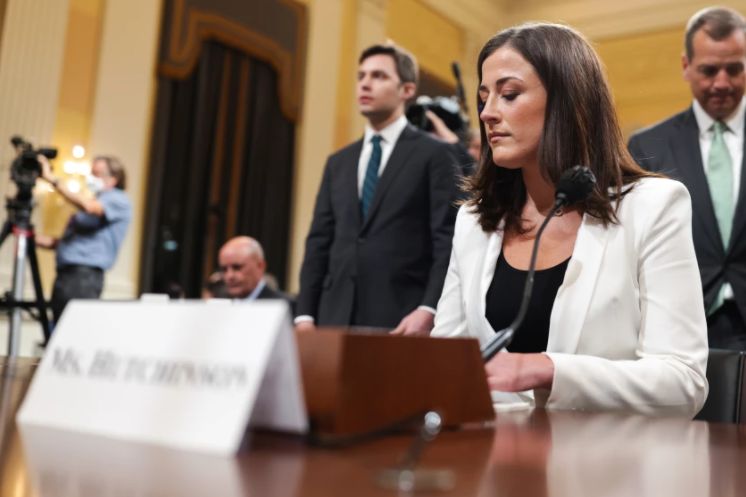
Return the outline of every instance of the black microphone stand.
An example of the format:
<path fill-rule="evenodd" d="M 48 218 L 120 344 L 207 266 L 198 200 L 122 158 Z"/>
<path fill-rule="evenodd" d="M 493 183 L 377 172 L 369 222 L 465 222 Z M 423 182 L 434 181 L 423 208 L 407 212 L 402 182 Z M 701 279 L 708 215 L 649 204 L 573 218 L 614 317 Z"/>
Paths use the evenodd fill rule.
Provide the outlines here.
<path fill-rule="evenodd" d="M 509 326 L 498 331 L 492 339 L 481 349 L 482 357 L 484 362 L 488 361 L 501 350 L 510 344 L 515 334 L 516 330 L 520 327 L 527 312 L 534 281 L 535 269 L 539 243 L 542 234 L 548 223 L 561 209 L 567 203 L 565 197 L 558 196 L 551 211 L 539 228 L 534 243 L 528 272 L 524 286 L 522 299 L 518 314 Z"/>
<path fill-rule="evenodd" d="M 527 311 L 532 291 L 539 243 L 542 234 L 549 221 L 563 208 L 585 199 L 591 192 L 594 187 L 596 180 L 591 170 L 587 167 L 577 165 L 562 174 L 558 183 L 554 205 L 551 211 L 539 228 L 533 247 L 529 268 L 525 284 L 520 308 L 518 314 L 514 320 L 508 327 L 496 332 L 495 336 L 483 347 L 481 351 L 484 362 L 488 361 L 499 351 L 510 344 L 517 330 L 522 323 Z"/>
<path fill-rule="evenodd" d="M 7 356 L 14 357 L 18 355 L 20 343 L 21 321 L 21 309 L 29 311 L 35 308 L 38 313 L 33 317 L 40 322 L 44 338 L 44 346 L 48 342 L 51 332 L 47 312 L 47 304 L 44 298 L 36 249 L 34 226 L 31 222 L 32 201 L 21 200 L 17 199 L 7 199 L 6 206 L 8 217 L 0 230 L 0 247 L 11 233 L 15 239 L 12 290 L 0 299 L 0 309 L 8 309 L 10 317 L 9 323 Z M 25 264 L 27 259 L 30 265 L 32 280 L 35 293 L 35 301 L 24 301 Z"/>

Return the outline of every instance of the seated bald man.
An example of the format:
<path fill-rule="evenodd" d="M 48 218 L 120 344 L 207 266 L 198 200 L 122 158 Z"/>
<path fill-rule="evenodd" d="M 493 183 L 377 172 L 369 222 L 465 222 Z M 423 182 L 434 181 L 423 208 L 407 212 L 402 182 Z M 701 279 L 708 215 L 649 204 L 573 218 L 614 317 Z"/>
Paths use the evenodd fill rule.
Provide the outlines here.
<path fill-rule="evenodd" d="M 249 236 L 240 236 L 228 240 L 221 248 L 219 255 L 219 269 L 222 273 L 226 292 L 230 298 L 248 301 L 259 299 L 283 299 L 289 302 L 291 307 L 294 303 L 291 297 L 285 293 L 274 290 L 268 286 L 265 277 L 266 263 L 263 250 L 259 242 Z"/>

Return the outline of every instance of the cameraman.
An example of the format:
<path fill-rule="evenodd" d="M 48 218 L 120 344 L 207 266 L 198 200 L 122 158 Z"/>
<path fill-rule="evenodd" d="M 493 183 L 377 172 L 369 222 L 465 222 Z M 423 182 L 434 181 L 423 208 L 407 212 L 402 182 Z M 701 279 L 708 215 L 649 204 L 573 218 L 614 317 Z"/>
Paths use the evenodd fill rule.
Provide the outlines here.
<path fill-rule="evenodd" d="M 452 146 L 452 152 L 457 159 L 462 176 L 467 177 L 471 176 L 475 172 L 479 157 L 479 134 L 476 135 L 477 146 L 473 146 L 474 137 L 474 133 L 471 129 L 467 133 L 468 143 L 464 144 L 456 133 L 450 129 L 447 125 L 436 113 L 431 110 L 426 110 L 425 115 L 432 125 L 432 129 L 431 134 Z"/>
<path fill-rule="evenodd" d="M 49 236 L 37 235 L 35 239 L 38 246 L 56 250 L 56 266 L 57 274 L 52 293 L 51 306 L 55 323 L 57 323 L 68 301 L 75 298 L 96 299 L 100 297 L 103 287 L 104 271 L 109 269 L 114 263 L 131 218 L 131 204 L 125 193 L 125 171 L 118 159 L 108 156 L 98 156 L 92 161 L 91 174 L 88 178 L 88 188 L 95 196 L 91 198 L 71 191 L 53 174 L 51 166 L 46 157 L 39 155 L 38 159 L 42 167 L 41 177 L 45 180 L 68 202 L 80 211 L 72 215 L 61 238 L 57 239 Z"/>

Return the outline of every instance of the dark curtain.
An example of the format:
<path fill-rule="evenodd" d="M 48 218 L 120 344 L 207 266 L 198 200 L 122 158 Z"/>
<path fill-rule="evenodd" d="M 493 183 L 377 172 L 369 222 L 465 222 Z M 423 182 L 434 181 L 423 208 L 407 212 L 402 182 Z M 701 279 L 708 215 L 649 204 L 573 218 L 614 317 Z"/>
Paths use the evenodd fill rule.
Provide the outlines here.
<path fill-rule="evenodd" d="M 203 48 L 197 67 L 189 78 L 181 80 L 160 77 L 149 187 L 148 210 L 142 267 L 141 290 L 176 293 L 180 288 L 187 297 L 198 297 L 205 278 L 217 267 L 217 253 L 223 242 L 232 236 L 247 235 L 254 237 L 263 245 L 270 273 L 274 274 L 282 285 L 286 279 L 294 142 L 294 124 L 281 113 L 276 73 L 270 65 L 217 42 L 207 42 Z"/>

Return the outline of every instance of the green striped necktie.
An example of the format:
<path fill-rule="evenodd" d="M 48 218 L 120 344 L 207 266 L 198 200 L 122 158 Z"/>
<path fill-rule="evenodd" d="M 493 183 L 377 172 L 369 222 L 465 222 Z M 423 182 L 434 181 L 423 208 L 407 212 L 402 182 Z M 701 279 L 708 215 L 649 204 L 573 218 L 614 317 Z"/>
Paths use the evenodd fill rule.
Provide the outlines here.
<path fill-rule="evenodd" d="M 724 139 L 724 132 L 728 131 L 727 127 L 722 121 L 717 121 L 712 125 L 713 135 L 708 157 L 707 170 L 707 181 L 719 230 L 725 250 L 727 251 L 732 229 L 733 215 L 733 173 L 732 160 Z M 719 308 L 723 302 L 724 287 L 720 287 L 715 301 L 709 311 L 709 315 Z"/>

